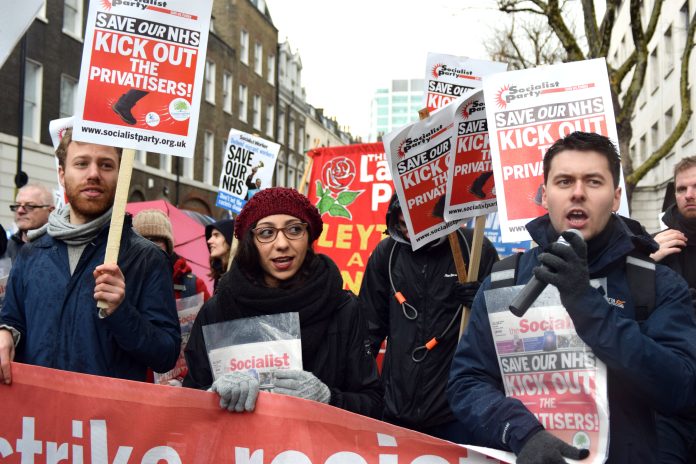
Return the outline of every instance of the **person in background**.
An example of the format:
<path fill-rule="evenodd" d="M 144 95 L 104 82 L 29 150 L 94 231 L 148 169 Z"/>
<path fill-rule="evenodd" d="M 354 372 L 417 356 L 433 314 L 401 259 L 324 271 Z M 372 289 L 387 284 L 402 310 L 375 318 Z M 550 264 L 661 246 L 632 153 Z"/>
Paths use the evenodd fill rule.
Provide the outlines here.
<path fill-rule="evenodd" d="M 234 220 L 230 219 L 224 219 L 205 226 L 205 235 L 210 254 L 210 272 L 209 277 L 213 279 L 214 283 L 214 293 L 216 290 L 220 279 L 227 270 L 230 256 L 230 248 L 232 243 L 234 230 Z"/>
<path fill-rule="evenodd" d="M 164 212 L 156 209 L 141 210 L 133 219 L 133 227 L 140 235 L 149 240 L 159 247 L 166 253 L 172 269 L 175 299 L 190 297 L 202 292 L 205 302 L 209 299 L 210 295 L 204 282 L 194 274 L 186 259 L 177 255 L 174 251 L 173 234 L 170 220 Z"/>
<path fill-rule="evenodd" d="M 323 223 L 317 209 L 305 196 L 290 188 L 276 187 L 260 191 L 244 207 L 236 219 L 235 235 L 239 242 L 231 268 L 221 279 L 217 292 L 202 308 L 195 322 L 185 353 L 189 371 L 183 386 L 204 389 L 210 388 L 220 396 L 220 406 L 231 411 L 250 411 L 254 409 L 259 390 L 259 380 L 245 371 L 228 372 L 214 381 L 203 336 L 203 327 L 210 324 L 256 316 L 294 312 L 299 314 L 303 370 L 278 369 L 274 371 L 274 394 L 284 394 L 329 404 L 349 411 L 373 417 L 380 417 L 382 412 L 382 391 L 375 361 L 371 353 L 357 298 L 350 292 L 343 289 L 343 280 L 337 267 L 329 257 L 313 253 L 312 244 L 322 233 Z"/>
<path fill-rule="evenodd" d="M 133 232 L 129 214 L 124 219 L 118 262 L 104 264 L 104 260 L 121 158 L 121 149 L 109 146 L 72 141 L 72 129 L 67 129 L 56 151 L 59 179 L 65 190 L 69 205 L 51 213 L 47 225 L 29 234 L 30 243 L 24 246 L 12 266 L 3 307 L 0 311 L 0 382 L 11 383 L 11 361 L 76 372 L 145 382 L 148 368 L 164 373 L 174 367 L 180 352 L 181 335 L 166 257 L 157 247 Z M 97 301 L 105 302 L 105 307 L 97 308 Z"/>
<path fill-rule="evenodd" d="M 14 203 L 9 206 L 14 215 L 18 231 L 10 237 L 5 256 L 14 260 L 22 246 L 28 241 L 27 233 L 31 230 L 39 229 L 48 222 L 49 215 L 54 209 L 54 202 L 52 193 L 44 185 L 36 183 L 30 183 L 19 189 Z"/>
<path fill-rule="evenodd" d="M 655 235 L 655 239 L 660 246 L 659 250 L 651 255 L 653 259 L 669 267 L 685 279 L 692 294 L 692 300 L 696 295 L 696 156 L 691 156 L 683 159 L 674 166 L 675 203 L 666 210 L 662 220 L 669 228 Z M 667 417 L 660 415 L 657 419 L 658 436 L 660 441 L 660 459 L 661 464 L 676 463 L 696 464 L 696 408 L 678 415 Z"/>
<path fill-rule="evenodd" d="M 470 307 L 480 283 L 490 272 L 493 265 L 498 259 L 497 252 L 489 240 L 484 238 L 482 253 L 477 281 L 464 284 L 458 282 L 456 268 L 448 240 L 445 236 L 415 251 L 412 248 L 402 209 L 395 194 L 390 201 L 386 219 L 388 237 L 378 244 L 368 261 L 359 296 L 369 328 L 372 350 L 375 355 L 386 337 L 387 343 L 382 375 L 385 391 L 385 406 L 383 420 L 388 422 L 452 441 L 459 440 L 461 425 L 453 415 L 447 402 L 446 387 L 451 361 L 457 345 L 462 306 Z M 473 234 L 473 229 L 460 229 L 457 233 L 465 262 L 468 263 Z M 438 343 L 429 351 L 424 345 L 436 336 Z M 402 305 L 396 296 L 397 292 L 407 300 Z"/>

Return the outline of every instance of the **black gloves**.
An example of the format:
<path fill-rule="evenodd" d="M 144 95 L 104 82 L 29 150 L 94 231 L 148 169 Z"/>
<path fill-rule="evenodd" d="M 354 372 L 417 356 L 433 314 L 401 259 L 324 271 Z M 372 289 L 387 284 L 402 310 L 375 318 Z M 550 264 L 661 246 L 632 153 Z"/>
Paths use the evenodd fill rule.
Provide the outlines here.
<path fill-rule="evenodd" d="M 692 302 L 695 311 L 696 313 L 696 288 L 689 288 L 689 291 L 691 296 Z"/>
<path fill-rule="evenodd" d="M 584 459 L 589 456 L 589 450 L 576 448 L 568 444 L 546 431 L 542 430 L 531 437 L 524 446 L 517 457 L 516 464 L 566 464 L 564 457 L 576 460 Z"/>
<path fill-rule="evenodd" d="M 480 282 L 475 281 L 473 282 L 467 282 L 465 283 L 455 282 L 454 287 L 453 293 L 453 297 L 458 303 L 463 305 L 468 308 L 471 308 L 472 305 L 477 292 L 481 284 Z"/>
<path fill-rule="evenodd" d="M 568 244 L 556 242 L 551 245 L 545 253 L 541 253 L 538 258 L 542 265 L 534 268 L 534 274 L 539 281 L 555 286 L 559 291 L 562 303 L 568 311 L 573 302 L 578 302 L 590 285 L 589 280 L 589 272 L 587 262 L 587 247 L 585 241 L 579 236 L 571 232 L 565 232 L 561 235 L 567 240 Z"/>

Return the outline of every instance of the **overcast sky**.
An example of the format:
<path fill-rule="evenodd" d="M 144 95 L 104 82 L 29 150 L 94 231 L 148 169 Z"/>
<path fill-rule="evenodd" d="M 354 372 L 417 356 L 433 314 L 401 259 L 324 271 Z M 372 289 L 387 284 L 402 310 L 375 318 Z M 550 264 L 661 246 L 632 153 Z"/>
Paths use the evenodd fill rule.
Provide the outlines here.
<path fill-rule="evenodd" d="M 340 124 L 349 126 L 353 134 L 365 137 L 369 133 L 371 99 L 377 87 L 385 87 L 394 78 L 424 78 L 427 52 L 443 53 L 485 59 L 487 55 L 483 46 L 483 39 L 491 35 L 496 23 L 506 20 L 495 9 L 495 2 L 484 0 L 266 0 L 273 22 L 279 30 L 279 41 L 283 42 L 287 36 L 293 49 L 299 51 L 303 66 L 302 84 L 306 89 L 308 103 L 318 108 L 324 108 L 327 116 L 335 116 Z"/>

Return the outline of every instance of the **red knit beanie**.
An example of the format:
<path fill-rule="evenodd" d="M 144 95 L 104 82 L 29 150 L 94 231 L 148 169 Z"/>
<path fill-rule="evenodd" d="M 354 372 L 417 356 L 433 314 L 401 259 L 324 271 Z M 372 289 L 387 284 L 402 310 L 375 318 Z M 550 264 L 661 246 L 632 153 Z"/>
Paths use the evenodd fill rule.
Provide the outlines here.
<path fill-rule="evenodd" d="M 255 225 L 258 221 L 266 217 L 277 214 L 285 214 L 293 216 L 307 223 L 309 227 L 309 242 L 316 240 L 321 234 L 323 227 L 323 222 L 317 208 L 310 202 L 308 198 L 292 188 L 274 187 L 261 190 L 252 197 L 245 205 L 235 220 L 235 236 L 239 239 L 245 236 L 249 229 Z"/>

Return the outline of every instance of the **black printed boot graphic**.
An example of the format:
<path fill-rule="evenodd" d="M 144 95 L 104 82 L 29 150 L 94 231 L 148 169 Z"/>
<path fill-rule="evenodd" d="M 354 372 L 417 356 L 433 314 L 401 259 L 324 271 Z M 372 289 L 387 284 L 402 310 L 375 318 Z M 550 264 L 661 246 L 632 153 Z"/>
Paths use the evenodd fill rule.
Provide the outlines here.
<path fill-rule="evenodd" d="M 488 179 L 494 174 L 490 172 L 485 172 L 475 179 L 469 189 L 469 192 L 481 199 L 485 198 L 486 194 L 483 190 L 483 188 Z"/>
<path fill-rule="evenodd" d="M 112 106 L 113 111 L 126 123 L 130 125 L 135 125 L 137 121 L 131 112 L 132 109 L 138 101 L 148 94 L 148 92 L 134 89 L 131 89 L 120 97 L 118 101 Z"/>

